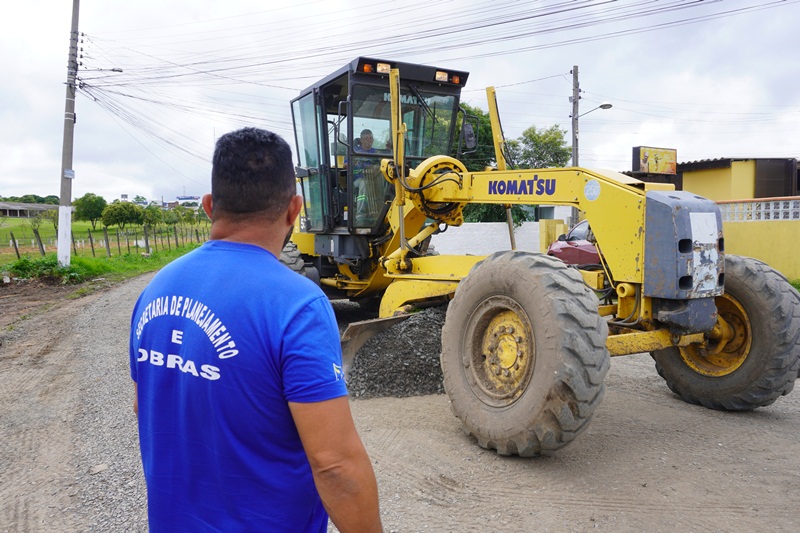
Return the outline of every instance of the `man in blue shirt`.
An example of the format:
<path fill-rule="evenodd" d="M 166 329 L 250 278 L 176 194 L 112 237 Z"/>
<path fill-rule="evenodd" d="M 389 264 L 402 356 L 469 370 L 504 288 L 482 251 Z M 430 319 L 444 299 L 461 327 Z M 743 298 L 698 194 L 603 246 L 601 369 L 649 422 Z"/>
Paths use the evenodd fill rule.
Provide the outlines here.
<path fill-rule="evenodd" d="M 329 301 L 314 283 L 285 267 L 277 259 L 303 203 L 297 195 L 290 148 L 278 135 L 262 130 L 247 128 L 221 136 L 217 143 L 212 167 L 212 193 L 203 197 L 202 206 L 212 221 L 211 241 L 160 270 L 139 298 L 132 316 L 130 343 L 131 376 L 135 383 L 134 407 L 138 415 L 140 447 L 147 486 L 149 527 L 152 532 L 213 531 L 326 532 L 329 515 L 340 531 L 377 532 L 381 530 L 375 477 L 369 459 L 353 424 L 342 370 L 338 330 Z"/>

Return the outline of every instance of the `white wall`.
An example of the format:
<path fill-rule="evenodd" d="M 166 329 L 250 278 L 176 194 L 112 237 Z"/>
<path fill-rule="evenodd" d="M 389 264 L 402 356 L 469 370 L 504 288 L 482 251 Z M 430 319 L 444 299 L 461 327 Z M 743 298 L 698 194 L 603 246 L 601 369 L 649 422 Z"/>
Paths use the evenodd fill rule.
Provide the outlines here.
<path fill-rule="evenodd" d="M 487 255 L 497 251 L 507 250 L 511 249 L 508 227 L 506 223 L 466 223 L 461 226 L 455 227 L 449 227 L 444 233 L 432 236 L 431 243 L 438 253 L 446 255 Z M 539 222 L 525 222 L 515 231 L 516 249 L 539 252 Z"/>

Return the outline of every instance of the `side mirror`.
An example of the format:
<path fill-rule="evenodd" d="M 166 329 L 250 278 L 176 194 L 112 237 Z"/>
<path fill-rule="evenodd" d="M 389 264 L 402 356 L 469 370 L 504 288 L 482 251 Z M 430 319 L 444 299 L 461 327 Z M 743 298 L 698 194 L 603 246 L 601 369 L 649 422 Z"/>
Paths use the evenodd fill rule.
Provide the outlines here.
<path fill-rule="evenodd" d="M 557 240 L 563 242 L 564 242 L 568 239 L 567 238 L 566 234 L 562 234 L 558 236 Z"/>
<path fill-rule="evenodd" d="M 473 150 L 477 147 L 477 143 L 474 130 L 471 123 L 465 122 L 462 125 L 462 137 L 464 140 L 464 145 L 467 150 Z"/>

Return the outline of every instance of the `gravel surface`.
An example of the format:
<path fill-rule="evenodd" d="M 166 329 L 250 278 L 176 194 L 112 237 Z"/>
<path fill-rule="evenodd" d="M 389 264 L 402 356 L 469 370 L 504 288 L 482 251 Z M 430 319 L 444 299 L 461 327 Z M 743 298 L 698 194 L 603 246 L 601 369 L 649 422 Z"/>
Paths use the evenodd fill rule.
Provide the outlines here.
<path fill-rule="evenodd" d="M 353 416 L 376 471 L 386 532 L 466 531 L 484 533 L 590 531 L 671 533 L 675 531 L 800 531 L 796 509 L 800 491 L 800 399 L 796 392 L 763 409 L 742 413 L 725 413 L 685 404 L 670 393 L 647 354 L 615 359 L 606 381 L 607 393 L 590 426 L 576 442 L 550 456 L 526 460 L 485 451 L 463 433 L 443 394 L 420 395 L 442 386 L 438 367 L 439 331 L 444 309 L 427 309 L 366 344 L 358 354 L 351 382 Z M 148 276 L 76 300 L 66 300 L 61 292 L 35 293 L 39 305 L 18 310 L 27 297 L 20 293 L 0 294 L 0 473 L 0 532 L 146 532 L 145 488 L 139 457 L 126 346 L 130 311 Z M 334 302 L 340 325 L 370 317 L 355 304 Z"/>
<path fill-rule="evenodd" d="M 132 308 L 139 294 L 152 276 L 145 276 L 126 283 L 92 302 L 79 314 L 75 327 L 79 334 L 78 345 L 83 351 L 74 355 L 81 360 L 82 369 L 86 374 L 81 381 L 83 405 L 82 414 L 78 419 L 80 439 L 78 463 L 82 465 L 77 482 L 80 488 L 78 505 L 75 510 L 91 526 L 87 531 L 100 533 L 114 531 L 147 532 L 146 501 L 146 489 L 138 449 L 138 435 L 136 419 L 132 409 L 133 388 L 129 368 L 127 338 Z"/>

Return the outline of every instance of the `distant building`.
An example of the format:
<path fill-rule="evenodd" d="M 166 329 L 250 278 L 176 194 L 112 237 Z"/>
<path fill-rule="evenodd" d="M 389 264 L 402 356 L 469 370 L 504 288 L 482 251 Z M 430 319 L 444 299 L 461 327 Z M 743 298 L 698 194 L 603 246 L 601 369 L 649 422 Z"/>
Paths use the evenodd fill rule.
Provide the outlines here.
<path fill-rule="evenodd" d="M 722 201 L 782 197 L 794 197 L 800 195 L 800 164 L 796 158 L 718 158 L 679 163 L 675 174 L 661 174 L 634 172 L 625 172 L 644 181 L 666 183 L 672 183 L 677 190 L 686 190 L 716 201 Z"/>
<path fill-rule="evenodd" d="M 181 204 L 181 205 L 189 203 L 199 204 L 201 199 L 200 196 L 189 196 L 183 195 L 185 196 L 176 196 L 177 203 Z"/>
<path fill-rule="evenodd" d="M 0 217 L 23 218 L 31 218 L 42 212 L 50 210 L 57 210 L 60 206 L 49 204 L 27 203 L 10 202 L 0 201 Z"/>

